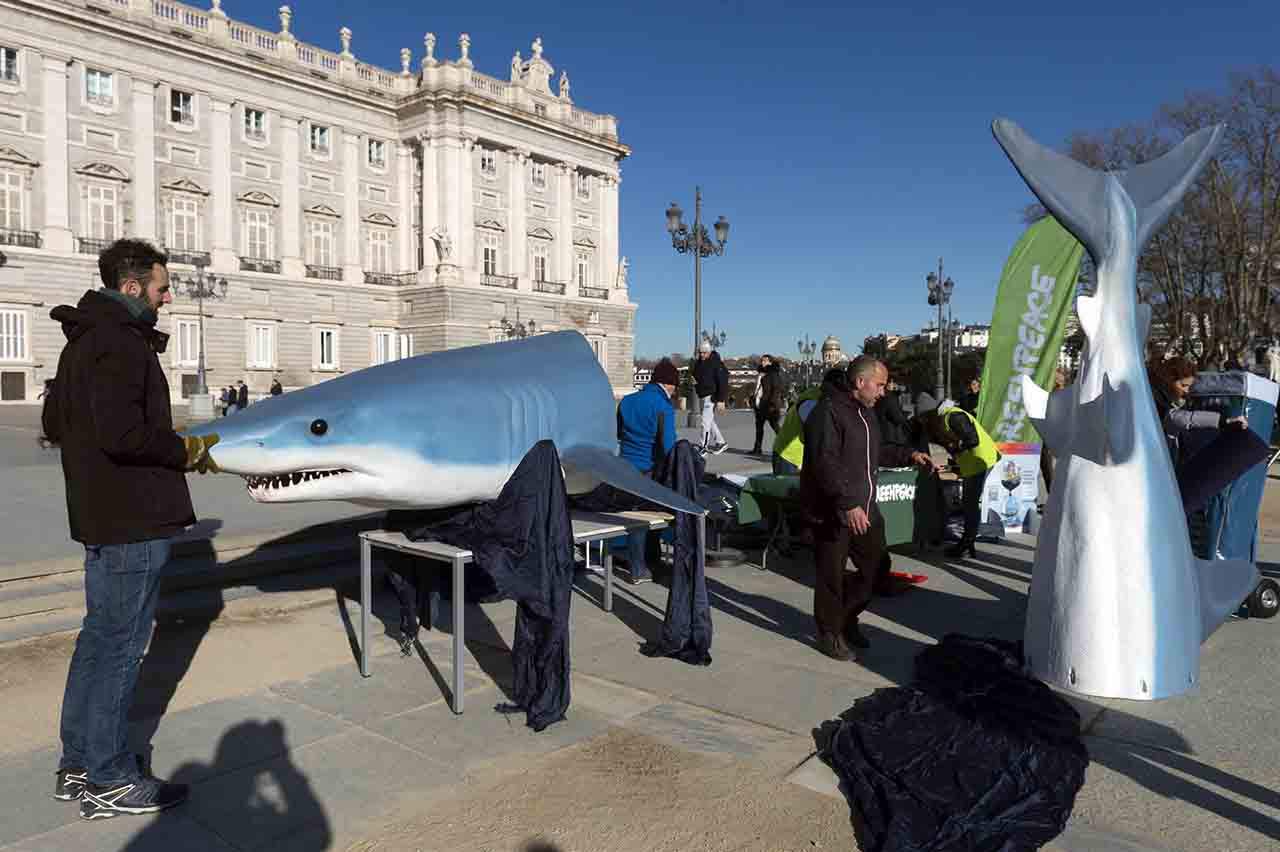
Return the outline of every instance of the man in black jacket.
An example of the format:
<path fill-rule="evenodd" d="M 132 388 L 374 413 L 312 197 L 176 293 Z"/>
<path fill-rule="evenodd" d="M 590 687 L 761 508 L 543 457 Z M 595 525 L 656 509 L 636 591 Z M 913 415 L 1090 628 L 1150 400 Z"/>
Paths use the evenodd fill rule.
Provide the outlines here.
<path fill-rule="evenodd" d="M 817 629 L 817 648 L 827 655 L 840 660 L 858 659 L 849 646 L 860 649 L 870 646 L 858 627 L 858 616 L 871 599 L 885 547 L 884 523 L 875 495 L 880 464 L 895 466 L 914 464 L 931 471 L 934 465 L 927 454 L 894 445 L 882 445 L 875 405 L 884 394 L 888 376 L 884 363 L 864 354 L 851 362 L 843 382 L 824 382 L 822 398 L 805 422 L 804 460 L 801 471 L 800 497 L 805 513 L 814 524 L 816 574 L 814 612 Z M 845 570 L 850 558 L 857 569 L 856 575 Z"/>
<path fill-rule="evenodd" d="M 155 329 L 158 309 L 171 301 L 166 256 L 144 241 L 117 240 L 98 259 L 103 289 L 86 292 L 76 307 L 60 305 L 50 313 L 62 326 L 67 342 L 60 357 L 53 393 L 46 400 L 41 422 L 46 435 L 60 446 L 71 537 L 84 545 L 86 613 L 71 662 L 63 701 L 61 724 L 62 755 L 55 783 L 55 799 L 80 802 L 80 817 L 90 819 L 155 812 L 184 801 L 188 787 L 156 780 L 127 748 L 127 722 L 143 653 L 151 633 L 160 576 L 170 553 L 170 537 L 196 521 L 183 471 L 215 471 L 207 451 L 218 438 L 184 437 L 173 430 L 168 385 L 156 354 L 164 350 L 168 337 Z"/>
<path fill-rule="evenodd" d="M 698 359 L 692 368 L 696 394 L 700 400 L 702 408 L 702 450 L 716 454 L 724 452 L 727 446 L 715 420 L 715 412 L 724 410 L 729 390 L 729 374 L 718 354 L 705 339 L 699 346 Z"/>
<path fill-rule="evenodd" d="M 237 392 L 237 403 L 240 410 L 245 410 L 249 403 L 247 386 L 243 380 L 239 380 Z"/>
<path fill-rule="evenodd" d="M 780 419 L 785 409 L 785 389 L 779 365 L 773 362 L 771 356 L 766 354 L 761 357 L 756 390 L 752 400 L 755 416 L 755 441 L 751 453 L 757 455 L 762 454 L 762 447 L 764 427 L 766 422 L 772 427 L 775 438 L 780 429 Z"/>

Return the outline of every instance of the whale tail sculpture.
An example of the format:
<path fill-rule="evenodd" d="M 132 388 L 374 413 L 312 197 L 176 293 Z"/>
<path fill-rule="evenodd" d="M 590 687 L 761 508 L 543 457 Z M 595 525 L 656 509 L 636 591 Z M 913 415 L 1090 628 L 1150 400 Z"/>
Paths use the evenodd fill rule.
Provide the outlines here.
<path fill-rule="evenodd" d="M 1171 462 L 1145 370 L 1144 353 L 1151 320 L 1150 306 L 1137 302 L 1136 272 L 1143 245 L 1167 218 L 1211 158 L 1225 129 L 1221 124 L 1198 131 L 1159 159 L 1119 172 L 1096 171 L 1038 144 L 1013 122 L 994 121 L 993 134 L 1027 184 L 1055 218 L 1085 245 L 1098 268 L 1096 294 L 1077 298 L 1077 312 L 1087 343 L 1077 384 L 1049 394 L 1024 375 L 1021 389 L 1028 416 L 1060 461 L 1036 550 L 1024 638 L 1025 656 L 1029 672 L 1056 686 L 1089 695 L 1148 700 L 1178 695 L 1196 684 L 1200 644 L 1237 608 L 1259 581 L 1256 566 L 1246 561 L 1200 560 L 1194 556 Z"/>

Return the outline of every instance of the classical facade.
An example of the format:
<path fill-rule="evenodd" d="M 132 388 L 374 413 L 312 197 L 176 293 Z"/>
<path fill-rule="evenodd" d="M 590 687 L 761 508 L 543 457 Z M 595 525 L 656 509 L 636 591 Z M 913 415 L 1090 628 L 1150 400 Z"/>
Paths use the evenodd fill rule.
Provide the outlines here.
<path fill-rule="evenodd" d="M 96 254 L 122 235 L 148 239 L 168 249 L 174 279 L 191 279 L 199 268 L 225 286 L 225 297 L 196 301 L 175 282 L 175 302 L 162 314 L 161 328 L 173 335 L 163 357 L 176 400 L 193 391 L 200 349 L 199 312 L 203 309 L 208 383 L 212 391 L 243 377 L 255 393 L 265 391 L 274 376 L 294 388 L 398 357 L 502 339 L 509 334 L 577 329 L 589 340 L 619 394 L 631 388 L 635 304 L 628 297 L 625 260 L 619 263 L 619 163 L 630 151 L 618 139 L 616 118 L 577 108 L 565 73 L 557 76 L 538 38 L 525 58 L 517 51 L 503 80 L 474 70 L 467 33 L 458 38 L 455 58 L 438 58 L 436 35 L 427 32 L 419 59 L 404 48 L 398 72 L 357 61 L 347 28 L 339 31 L 339 53 L 300 43 L 290 32 L 291 12 L 281 7 L 279 32 L 268 32 L 230 20 L 218 0 L 207 10 L 161 0 L 0 0 L 0 252 L 0 366 L 4 400 L 33 400 L 55 369 L 63 338 L 48 311 L 97 285 Z"/>

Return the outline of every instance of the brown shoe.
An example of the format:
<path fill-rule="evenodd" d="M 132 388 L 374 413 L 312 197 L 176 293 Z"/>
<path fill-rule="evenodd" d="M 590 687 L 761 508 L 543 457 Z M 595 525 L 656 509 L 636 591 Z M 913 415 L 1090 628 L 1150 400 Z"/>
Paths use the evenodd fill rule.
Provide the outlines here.
<path fill-rule="evenodd" d="M 844 636 L 847 645 L 852 648 L 861 649 L 866 649 L 870 647 L 870 642 L 861 631 L 857 621 L 852 621 L 845 627 Z"/>
<path fill-rule="evenodd" d="M 817 649 L 827 656 L 837 660 L 848 661 L 853 659 L 853 655 L 842 637 L 821 631 L 818 636 L 816 643 Z"/>

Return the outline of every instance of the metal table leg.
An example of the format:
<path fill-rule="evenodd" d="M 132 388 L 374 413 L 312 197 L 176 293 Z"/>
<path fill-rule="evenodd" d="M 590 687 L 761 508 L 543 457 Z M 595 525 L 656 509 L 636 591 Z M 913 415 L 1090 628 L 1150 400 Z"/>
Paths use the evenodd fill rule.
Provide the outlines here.
<path fill-rule="evenodd" d="M 371 577 L 372 545 L 370 541 L 362 536 L 361 541 L 361 635 L 360 658 L 360 672 L 363 677 L 369 677 L 368 663 L 369 643 L 369 617 L 371 602 Z"/>
<path fill-rule="evenodd" d="M 465 602 L 464 587 L 464 560 L 456 555 L 452 560 L 453 568 L 453 712 L 462 715 L 464 707 L 463 660 L 465 646 L 464 637 L 464 606 Z"/>
<path fill-rule="evenodd" d="M 612 612 L 613 606 L 613 558 L 612 551 L 605 547 L 605 543 L 601 541 L 602 553 L 602 562 L 604 574 L 604 598 L 603 596 L 604 610 L 607 612 Z"/>

